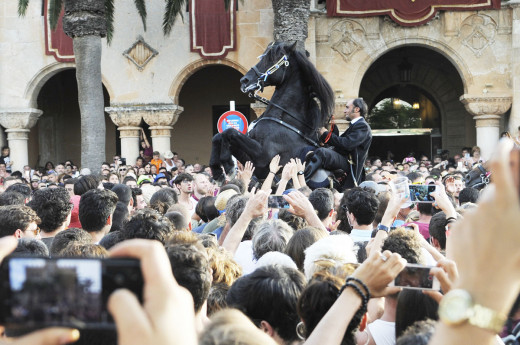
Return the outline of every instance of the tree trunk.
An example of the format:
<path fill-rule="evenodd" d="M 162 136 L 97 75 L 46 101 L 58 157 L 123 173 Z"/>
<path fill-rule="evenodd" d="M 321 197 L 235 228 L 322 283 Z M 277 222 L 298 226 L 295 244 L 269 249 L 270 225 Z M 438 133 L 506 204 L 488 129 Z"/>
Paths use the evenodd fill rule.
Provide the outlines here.
<path fill-rule="evenodd" d="M 310 0 L 272 0 L 272 4 L 274 13 L 274 30 L 273 34 L 275 41 L 284 42 L 297 42 L 297 47 L 301 49 L 305 49 L 305 41 L 308 35 L 308 23 L 310 12 Z"/>
<path fill-rule="evenodd" d="M 104 102 L 101 72 L 101 37 L 106 36 L 106 25 L 104 0 L 65 0 L 65 14 L 63 20 L 63 28 L 66 34 L 73 38 L 73 42 L 76 65 L 76 76 L 78 88 L 78 97 L 81 116 L 81 168 L 88 168 L 93 172 L 99 172 L 102 163 L 105 159 L 105 133 Z"/>

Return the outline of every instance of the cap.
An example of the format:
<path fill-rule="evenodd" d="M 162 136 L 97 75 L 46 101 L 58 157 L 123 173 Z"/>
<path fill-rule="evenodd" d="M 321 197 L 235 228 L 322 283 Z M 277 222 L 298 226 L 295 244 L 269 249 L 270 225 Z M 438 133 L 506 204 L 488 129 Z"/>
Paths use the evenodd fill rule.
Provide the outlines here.
<path fill-rule="evenodd" d="M 172 159 L 174 156 L 172 152 L 173 151 L 168 150 L 170 151 L 166 151 L 164 154 L 164 158 L 168 159 Z"/>
<path fill-rule="evenodd" d="M 158 180 L 162 178 L 166 178 L 166 175 L 164 173 L 161 173 L 157 174 L 154 180 L 154 183 L 158 181 Z"/>
<path fill-rule="evenodd" d="M 137 184 L 140 185 L 144 183 L 152 183 L 152 179 L 149 176 L 145 175 L 141 175 L 137 180 Z"/>
<path fill-rule="evenodd" d="M 373 190 L 375 193 L 377 195 L 382 192 L 386 192 L 387 190 L 387 188 L 383 185 L 381 185 L 377 183 L 374 181 L 365 181 L 358 185 L 362 188 L 367 188 Z"/>

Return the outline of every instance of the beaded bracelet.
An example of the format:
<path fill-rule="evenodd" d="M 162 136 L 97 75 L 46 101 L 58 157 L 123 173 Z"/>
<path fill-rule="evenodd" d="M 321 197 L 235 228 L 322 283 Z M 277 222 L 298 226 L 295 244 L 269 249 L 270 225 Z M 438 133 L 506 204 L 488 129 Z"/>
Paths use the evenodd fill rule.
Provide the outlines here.
<path fill-rule="evenodd" d="M 361 290 L 358 286 L 353 283 L 349 282 L 348 282 L 344 284 L 340 290 L 338 296 L 339 297 L 344 290 L 348 287 L 352 287 L 361 299 L 362 300 L 362 304 L 360 308 L 360 309 L 365 310 L 367 309 L 368 300 L 366 296 Z"/>
<path fill-rule="evenodd" d="M 351 281 L 353 281 L 362 286 L 365 291 L 366 295 L 365 295 L 368 300 L 372 297 L 371 296 L 370 291 L 368 287 L 364 282 L 357 278 L 353 277 L 348 277 L 346 280 L 347 283 Z"/>
<path fill-rule="evenodd" d="M 447 219 L 446 217 L 445 226 L 453 222 L 455 222 L 458 220 L 454 217 L 448 217 Z"/>

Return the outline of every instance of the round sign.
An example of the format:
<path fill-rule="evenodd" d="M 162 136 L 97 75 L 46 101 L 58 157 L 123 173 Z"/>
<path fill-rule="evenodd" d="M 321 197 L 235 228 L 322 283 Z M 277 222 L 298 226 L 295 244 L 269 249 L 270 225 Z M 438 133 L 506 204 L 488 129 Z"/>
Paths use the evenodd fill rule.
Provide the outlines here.
<path fill-rule="evenodd" d="M 237 130 L 243 134 L 247 134 L 248 124 L 246 117 L 241 113 L 237 111 L 228 111 L 221 115 L 218 121 L 217 127 L 220 134 L 227 129 L 232 128 Z"/>

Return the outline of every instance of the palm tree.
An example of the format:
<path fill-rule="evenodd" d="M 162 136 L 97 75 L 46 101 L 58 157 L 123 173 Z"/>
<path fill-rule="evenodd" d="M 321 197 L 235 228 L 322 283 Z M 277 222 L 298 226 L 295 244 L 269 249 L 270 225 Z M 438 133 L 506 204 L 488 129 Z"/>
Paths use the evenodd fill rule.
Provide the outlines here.
<path fill-rule="evenodd" d="M 49 20 L 52 30 L 56 28 L 59 16 L 64 6 L 63 28 L 65 33 L 72 38 L 76 64 L 76 76 L 78 87 L 78 96 L 81 118 L 81 144 L 82 150 L 81 157 L 82 167 L 87 167 L 94 171 L 99 171 L 101 165 L 105 158 L 105 134 L 104 103 L 101 73 L 101 38 L 108 35 L 109 43 L 112 36 L 114 7 L 113 0 L 49 0 Z M 146 9 L 144 0 L 133 0 L 142 19 L 146 31 Z M 30 0 L 18 0 L 18 12 L 20 16 L 24 17 Z"/>
<path fill-rule="evenodd" d="M 310 0 L 272 0 L 272 4 L 274 15 L 274 28 L 273 35 L 275 41 L 286 42 L 296 42 L 299 49 L 304 49 L 305 41 L 308 35 L 308 23 L 310 12 Z"/>

